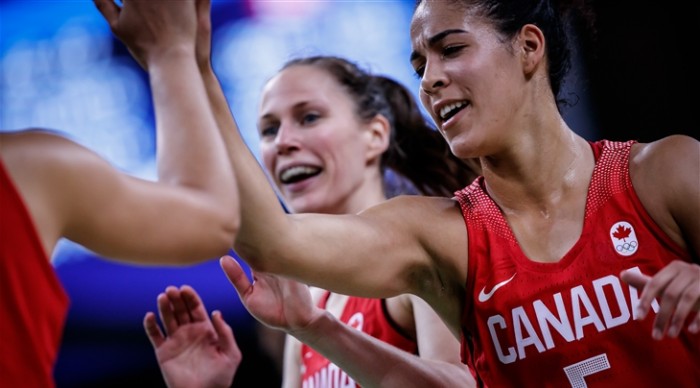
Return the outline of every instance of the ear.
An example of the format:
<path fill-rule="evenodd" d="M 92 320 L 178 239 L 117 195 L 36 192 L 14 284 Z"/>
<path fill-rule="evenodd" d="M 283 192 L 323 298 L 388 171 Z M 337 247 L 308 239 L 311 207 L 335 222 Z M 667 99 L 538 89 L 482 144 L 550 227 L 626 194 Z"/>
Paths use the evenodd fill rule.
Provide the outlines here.
<path fill-rule="evenodd" d="M 524 73 L 531 76 L 539 66 L 540 67 L 544 63 L 545 51 L 545 40 L 544 35 L 540 28 L 532 24 L 526 24 L 521 29 L 518 36 L 519 45 L 518 46 L 522 59 Z"/>
<path fill-rule="evenodd" d="M 367 145 L 366 160 L 368 163 L 379 159 L 384 152 L 388 149 L 390 141 L 391 127 L 387 118 L 380 114 L 377 114 L 366 126 L 366 133 L 365 131 Z"/>

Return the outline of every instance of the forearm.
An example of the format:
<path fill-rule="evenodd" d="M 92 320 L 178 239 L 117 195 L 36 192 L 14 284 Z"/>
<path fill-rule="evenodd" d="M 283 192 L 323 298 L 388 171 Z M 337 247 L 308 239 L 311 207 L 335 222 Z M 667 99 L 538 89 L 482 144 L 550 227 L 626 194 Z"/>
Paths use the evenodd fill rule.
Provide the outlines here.
<path fill-rule="evenodd" d="M 465 387 L 474 386 L 474 381 L 465 365 L 456 365 L 445 362 L 424 359 L 381 341 L 343 323 L 326 311 L 322 316 L 306 329 L 289 334 L 310 346 L 330 360 L 363 387 L 379 387 L 434 386 Z"/>
<path fill-rule="evenodd" d="M 241 202 L 241 228 L 236 240 L 235 249 L 251 266 L 259 270 L 266 270 L 261 259 L 267 257 L 281 257 L 276 253 L 274 244 L 268 242 L 280 241 L 280 237 L 287 234 L 283 229 L 288 223 L 283 209 L 268 179 L 258 162 L 249 149 L 242 137 L 214 71 L 211 67 L 207 66 L 200 69 L 210 105 L 222 134 L 238 183 Z M 265 244 L 259 243 L 266 240 Z"/>
<path fill-rule="evenodd" d="M 221 135 L 207 102 L 205 89 L 198 71 L 193 50 L 184 47 L 170 49 L 149 59 L 149 74 L 153 97 L 157 135 L 158 180 L 165 182 L 194 189 L 213 197 L 214 203 L 220 204 L 219 211 L 232 221 L 237 220 L 238 200 L 235 177 L 230 164 L 226 163 L 228 159 Z"/>

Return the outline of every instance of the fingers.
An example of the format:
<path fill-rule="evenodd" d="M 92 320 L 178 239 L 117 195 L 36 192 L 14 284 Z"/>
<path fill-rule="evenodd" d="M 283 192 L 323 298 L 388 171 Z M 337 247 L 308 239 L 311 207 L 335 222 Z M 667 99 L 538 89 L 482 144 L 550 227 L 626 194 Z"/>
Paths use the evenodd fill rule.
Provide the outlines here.
<path fill-rule="evenodd" d="M 220 259 L 220 264 L 225 274 L 240 296 L 241 297 L 250 289 L 251 283 L 247 276 L 238 262 L 232 257 L 227 255 Z"/>
<path fill-rule="evenodd" d="M 153 347 L 157 348 L 161 346 L 165 340 L 165 336 L 160 328 L 157 323 L 155 315 L 153 312 L 147 312 L 144 317 L 143 324 L 144 329 Z"/>
<path fill-rule="evenodd" d="M 637 269 L 623 271 L 620 276 L 622 280 L 637 288 L 642 290 L 636 310 L 637 319 L 644 319 L 649 312 L 656 298 L 659 302 L 652 328 L 652 337 L 657 340 L 661 340 L 666 336 L 674 338 L 680 334 L 689 316 L 693 317 L 688 326 L 688 330 L 692 333 L 700 332 L 700 313 L 693 315 L 693 311 L 700 312 L 700 266 L 679 261 L 675 261 L 665 267 L 652 277 L 644 275 Z"/>
<path fill-rule="evenodd" d="M 161 321 L 165 329 L 166 334 L 169 335 L 174 332 L 175 332 L 178 326 L 178 323 L 174 313 L 173 308 L 168 297 L 165 293 L 160 293 L 157 298 L 158 309 Z"/>
<path fill-rule="evenodd" d="M 240 349 L 238 348 L 232 328 L 224 320 L 220 311 L 214 311 L 211 317 L 211 321 L 219 339 L 219 343 L 223 350 L 233 358 L 240 359 L 241 355 Z"/>
<path fill-rule="evenodd" d="M 208 315 L 205 307 L 203 302 L 196 291 L 192 287 L 188 285 L 184 285 L 180 287 L 180 295 L 184 303 L 185 307 L 192 322 L 202 322 L 208 320 Z"/>
<path fill-rule="evenodd" d="M 655 298 L 661 294 L 672 277 L 662 273 L 667 269 L 664 269 L 652 277 L 643 274 L 637 270 L 636 271 L 632 270 L 623 271 L 621 275 L 622 279 L 638 289 L 642 290 L 637 308 L 637 313 L 638 319 L 644 319 L 649 312 L 651 305 Z"/>
<path fill-rule="evenodd" d="M 689 332 L 693 333 L 691 334 L 696 334 L 700 333 L 700 311 L 699 311 L 691 322 L 688 327 Z M 700 310 L 700 307 L 697 309 Z"/>
<path fill-rule="evenodd" d="M 183 298 L 178 288 L 171 286 L 166 289 L 166 294 L 172 307 L 173 313 L 178 325 L 184 325 L 190 323 L 192 320 L 190 315 L 190 311 Z"/>
<path fill-rule="evenodd" d="M 110 28 L 114 29 L 117 24 L 120 12 L 119 6 L 112 0 L 93 0 L 95 5 L 98 10 L 109 24 Z"/>
<path fill-rule="evenodd" d="M 700 297 L 700 285 L 696 284 L 697 280 L 687 277 L 680 277 L 665 289 L 662 301 L 662 310 L 664 304 L 670 305 L 672 314 L 668 319 L 668 335 L 673 338 L 677 337 L 680 333 L 687 318 L 695 307 L 696 303 Z"/>

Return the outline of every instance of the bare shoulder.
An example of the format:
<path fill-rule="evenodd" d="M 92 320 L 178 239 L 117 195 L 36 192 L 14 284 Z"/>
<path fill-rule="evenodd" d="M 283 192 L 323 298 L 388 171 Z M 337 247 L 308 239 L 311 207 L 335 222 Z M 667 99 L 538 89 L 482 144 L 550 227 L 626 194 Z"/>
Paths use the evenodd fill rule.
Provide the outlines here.
<path fill-rule="evenodd" d="M 403 229 L 411 228 L 407 232 L 416 237 L 432 259 L 432 273 L 421 282 L 421 286 L 416 289 L 416 294 L 433 306 L 439 306 L 439 314 L 451 321 L 458 322 L 459 308 L 449 308 L 459 305 L 458 301 L 463 295 L 463 288 L 466 283 L 468 256 L 468 242 L 466 225 L 459 204 L 455 199 L 443 197 L 400 196 L 392 199 L 379 206 L 383 209 L 373 209 L 388 213 L 397 219 Z M 456 303 L 443 303 L 448 298 L 454 298 Z"/>
<path fill-rule="evenodd" d="M 700 213 L 700 181 L 698 173 L 700 169 L 700 141 L 685 135 L 673 135 L 650 143 L 643 143 L 633 146 L 630 162 L 630 174 L 635 191 L 645 208 L 654 220 L 665 232 L 682 246 L 686 245 L 682 236 L 689 234 L 687 229 L 692 227 Z"/>
<path fill-rule="evenodd" d="M 413 195 L 404 195 L 395 197 L 380 204 L 363 211 L 361 214 L 371 216 L 380 215 L 389 219 L 398 219 L 410 226 L 424 226 L 426 221 L 435 220 L 439 220 L 442 222 L 457 221 L 461 220 L 461 214 L 458 203 L 452 199 L 444 197 L 433 197 Z"/>
<path fill-rule="evenodd" d="M 456 200 L 445 197 L 434 197 L 411 195 L 405 195 L 396 197 L 368 209 L 361 214 L 369 216 L 376 216 L 384 221 L 394 223 L 393 227 L 385 230 L 397 230 L 417 238 L 428 251 L 438 265 L 448 262 L 458 253 L 461 257 L 466 251 L 466 229 L 460 207 Z"/>
<path fill-rule="evenodd" d="M 700 142 L 692 137 L 681 135 L 673 135 L 653 142 L 636 144 L 632 149 L 630 161 L 630 171 L 635 189 L 640 193 L 649 192 L 662 194 L 668 190 L 660 190 L 660 184 L 697 184 L 697 172 L 700 165 Z"/>
<path fill-rule="evenodd" d="M 424 237 L 430 246 L 433 241 L 440 245 L 447 241 L 454 241 L 455 237 L 465 235 L 466 231 L 463 218 L 459 204 L 455 199 L 443 197 L 409 196 L 399 196 L 385 203 L 388 211 L 402 218 L 402 221 L 419 231 L 418 235 Z"/>
<path fill-rule="evenodd" d="M 700 142 L 695 138 L 685 135 L 672 135 L 649 143 L 640 143 L 635 145 L 632 150 L 631 161 L 631 165 L 637 168 L 650 168 L 659 165 L 663 167 L 672 167 L 679 168 L 684 166 L 675 165 L 680 161 L 693 161 L 697 162 L 700 155 Z M 687 167 L 697 168 L 697 165 Z"/>
<path fill-rule="evenodd" d="M 3 159 L 9 171 L 27 172 L 31 169 L 38 173 L 45 172 L 41 175 L 52 176 L 52 172 L 60 169 L 71 170 L 69 166 L 80 166 L 86 167 L 85 162 L 92 160 L 99 160 L 98 156 L 92 151 L 59 133 L 40 129 L 29 129 L 20 131 L 0 133 L 0 151 Z"/>
<path fill-rule="evenodd" d="M 59 133 L 40 129 L 32 129 L 14 132 L 4 133 L 0 136 L 0 150 L 3 161 L 10 175 L 17 185 L 25 198 L 30 201 L 46 203 L 53 202 L 57 204 L 72 200 L 77 190 L 81 190 L 88 182 L 97 187 L 99 182 L 114 176 L 115 171 L 110 164 L 96 153 Z"/>
<path fill-rule="evenodd" d="M 35 223 L 38 233 L 47 252 L 51 252 L 55 242 L 60 237 L 71 212 L 69 204 L 76 202 L 73 181 L 92 181 L 79 175 L 102 160 L 84 147 L 58 133 L 39 129 L 30 129 L 13 132 L 4 132 L 0 134 L 0 156 L 9 175 L 20 194 Z"/>

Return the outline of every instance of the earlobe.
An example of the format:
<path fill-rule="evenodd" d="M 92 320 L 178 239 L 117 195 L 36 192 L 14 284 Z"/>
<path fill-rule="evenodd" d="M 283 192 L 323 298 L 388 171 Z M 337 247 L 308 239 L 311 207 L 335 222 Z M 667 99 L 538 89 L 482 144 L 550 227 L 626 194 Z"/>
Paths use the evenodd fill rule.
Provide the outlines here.
<path fill-rule="evenodd" d="M 369 122 L 367 129 L 368 144 L 367 151 L 367 160 L 371 161 L 380 157 L 389 147 L 391 128 L 389 121 L 382 115 L 378 114 Z"/>
<path fill-rule="evenodd" d="M 527 74 L 533 73 L 538 67 L 545 55 L 545 41 L 544 36 L 540 28 L 532 24 L 527 24 L 521 28 L 519 36 L 521 46 L 524 69 Z"/>

